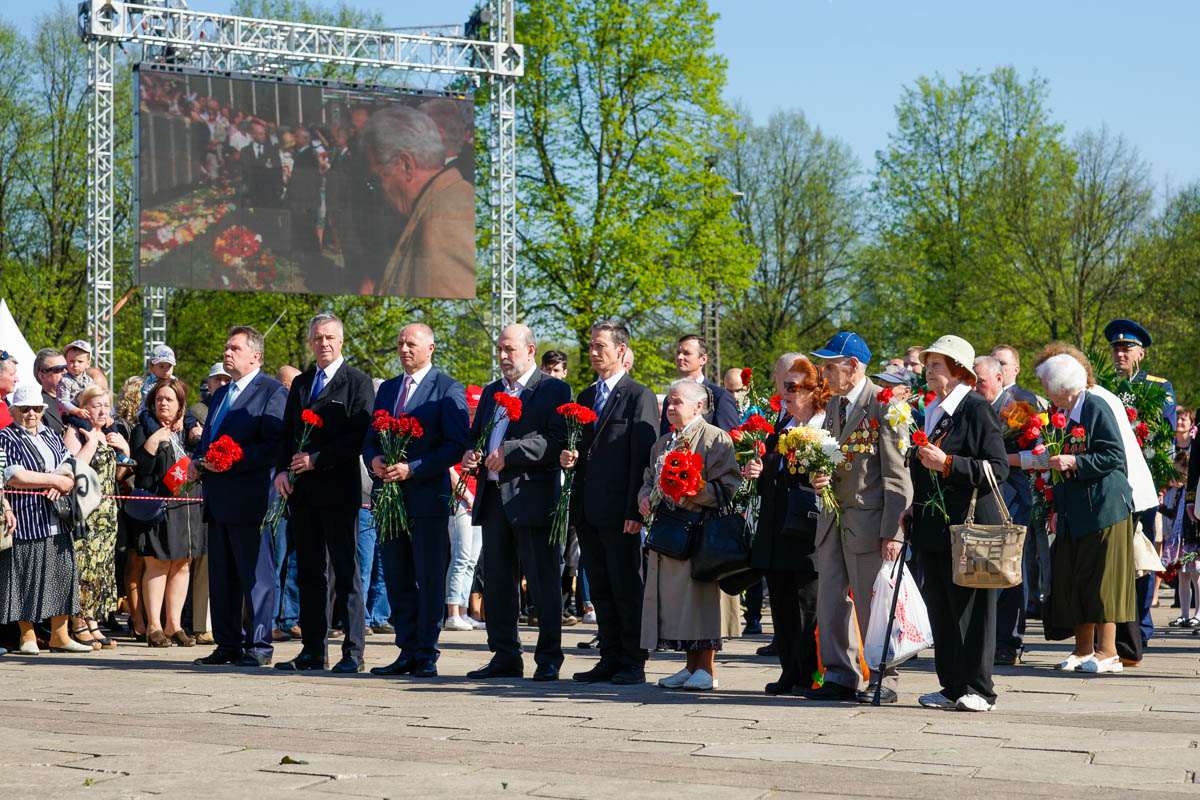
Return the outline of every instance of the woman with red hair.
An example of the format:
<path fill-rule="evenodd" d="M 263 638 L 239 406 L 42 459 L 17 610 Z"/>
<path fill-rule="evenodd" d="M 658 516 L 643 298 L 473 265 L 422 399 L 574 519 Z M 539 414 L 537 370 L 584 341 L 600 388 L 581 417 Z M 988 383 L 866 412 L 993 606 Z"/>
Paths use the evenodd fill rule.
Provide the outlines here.
<path fill-rule="evenodd" d="M 817 574 L 813 557 L 819 508 L 816 494 L 806 473 L 793 473 L 785 467 L 776 447 L 780 434 L 801 424 L 819 430 L 823 425 L 831 392 L 816 366 L 801 356 L 793 362 L 782 381 L 783 408 L 774 433 L 765 441 L 767 455 L 747 463 L 746 476 L 757 480 L 757 489 L 762 501 L 751 553 L 751 566 L 765 572 L 769 590 L 776 647 L 781 666 L 781 677 L 765 686 L 767 695 L 800 694 L 809 686 L 818 667 L 815 638 L 817 591 Z"/>

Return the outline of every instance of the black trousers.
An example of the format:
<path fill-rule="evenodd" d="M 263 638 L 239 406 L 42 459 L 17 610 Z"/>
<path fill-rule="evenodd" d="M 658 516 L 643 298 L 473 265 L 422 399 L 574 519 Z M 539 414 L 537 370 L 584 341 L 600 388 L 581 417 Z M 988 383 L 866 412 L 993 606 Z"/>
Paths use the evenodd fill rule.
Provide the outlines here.
<path fill-rule="evenodd" d="M 357 555 L 358 510 L 356 506 L 304 506 L 291 508 L 287 530 L 294 544 L 297 562 L 297 582 L 299 590 L 299 624 L 302 629 L 303 653 L 325 658 L 327 653 L 330 606 L 329 577 L 333 583 L 333 617 L 343 620 L 345 625 L 342 654 L 362 662 L 365 632 L 365 601 Z"/>
<path fill-rule="evenodd" d="M 485 576 L 483 593 L 487 617 L 487 635 L 489 650 L 495 654 L 495 661 L 510 665 L 520 665 L 522 651 L 518 631 L 521 573 L 525 573 L 531 602 L 538 611 L 539 634 L 535 652 L 535 662 L 539 665 L 561 666 L 564 658 L 561 643 L 562 613 L 561 575 L 562 571 L 562 554 L 559 548 L 549 544 L 550 526 L 513 526 L 505 516 L 497 483 L 488 479 L 477 502 L 482 502 L 481 511 Z"/>
<path fill-rule="evenodd" d="M 774 640 L 782 670 L 779 681 L 786 686 L 799 686 L 806 689 L 811 685 L 812 675 L 818 671 L 816 638 L 817 612 L 817 573 L 811 570 L 799 571 L 767 570 L 766 577 L 774 630 Z"/>
<path fill-rule="evenodd" d="M 616 669 L 631 667 L 640 669 L 644 667 L 648 652 L 640 647 L 640 634 L 644 587 L 641 536 L 637 534 L 626 534 L 618 527 L 604 530 L 582 520 L 576 526 L 586 567 L 591 599 L 596 612 L 602 665 Z"/>
<path fill-rule="evenodd" d="M 952 578 L 951 555 L 949 550 L 922 551 L 919 555 L 924 574 L 924 584 L 921 591 L 927 607 L 935 644 L 935 667 L 945 698 L 955 700 L 967 693 L 978 694 L 990 703 L 995 701 L 992 673 L 996 639 L 996 613 L 997 591 L 992 589 L 971 589 L 954 584 Z"/>
<path fill-rule="evenodd" d="M 435 662 L 441 653 L 437 647 L 445 606 L 445 584 L 450 555 L 449 532 L 449 512 L 445 516 L 410 518 L 411 538 L 402 533 L 382 544 L 382 563 L 395 632 L 395 641 L 402 655 Z M 490 628 L 491 608 L 487 610 Z"/>

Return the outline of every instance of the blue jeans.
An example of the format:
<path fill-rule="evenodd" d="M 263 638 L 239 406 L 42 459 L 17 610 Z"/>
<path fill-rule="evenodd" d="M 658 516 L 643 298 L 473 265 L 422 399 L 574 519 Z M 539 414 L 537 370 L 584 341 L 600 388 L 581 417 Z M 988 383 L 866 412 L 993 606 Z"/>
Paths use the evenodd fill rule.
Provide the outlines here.
<path fill-rule="evenodd" d="M 471 524 L 471 513 L 460 505 L 449 522 L 450 560 L 446 580 L 446 604 L 466 607 L 469 602 L 469 596 L 482 546 L 482 528 Z"/>
<path fill-rule="evenodd" d="M 289 538 L 287 534 L 287 520 L 282 518 L 273 537 L 272 547 L 277 583 L 278 606 L 276 616 L 275 627 L 285 631 L 297 625 L 299 616 L 299 593 L 295 552 L 293 547 L 289 546 Z"/>
<path fill-rule="evenodd" d="M 372 626 L 388 623 L 391 616 L 391 610 L 384 581 L 381 551 L 377 546 L 377 534 L 374 519 L 369 509 L 361 508 L 359 512 L 359 522 L 357 542 L 357 551 L 362 577 L 362 584 L 365 597 L 365 625 Z"/>

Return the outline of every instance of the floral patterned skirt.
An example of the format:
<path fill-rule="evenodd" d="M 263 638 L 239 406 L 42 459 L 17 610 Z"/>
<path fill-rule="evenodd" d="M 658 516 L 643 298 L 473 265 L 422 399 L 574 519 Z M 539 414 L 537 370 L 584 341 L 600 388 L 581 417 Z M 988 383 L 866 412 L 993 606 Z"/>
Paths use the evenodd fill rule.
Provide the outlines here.
<path fill-rule="evenodd" d="M 722 648 L 722 639 L 678 640 L 658 639 L 658 646 L 660 649 L 684 652 L 690 652 L 706 650 L 720 651 Z"/>
<path fill-rule="evenodd" d="M 115 563 L 117 531 L 116 507 L 112 500 L 107 500 L 88 517 L 86 524 L 88 531 L 87 537 L 75 543 L 79 577 L 81 614 L 102 620 L 116 610 L 117 593 Z"/>

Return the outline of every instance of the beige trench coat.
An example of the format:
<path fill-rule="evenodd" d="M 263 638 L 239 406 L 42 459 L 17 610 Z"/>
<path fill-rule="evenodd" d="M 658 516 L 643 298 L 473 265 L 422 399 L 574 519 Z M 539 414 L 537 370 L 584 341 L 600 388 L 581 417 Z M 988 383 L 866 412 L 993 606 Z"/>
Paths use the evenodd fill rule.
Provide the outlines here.
<path fill-rule="evenodd" d="M 649 551 L 646 571 L 640 646 L 650 650 L 655 649 L 660 639 L 673 640 L 702 640 L 737 637 L 740 633 L 739 598 L 723 593 L 716 582 L 698 582 L 691 579 L 691 561 L 680 561 Z M 676 447 L 686 440 L 693 452 L 701 453 L 704 462 L 703 475 L 706 485 L 695 498 L 685 498 L 679 506 L 692 512 L 716 507 L 717 503 L 712 487 L 713 481 L 720 481 L 730 497 L 737 491 L 741 478 L 732 442 L 727 433 L 701 420 L 686 430 L 676 443 Z M 672 434 L 666 434 L 653 445 L 639 498 L 651 496 L 655 481 L 658 458 L 669 447 Z"/>

